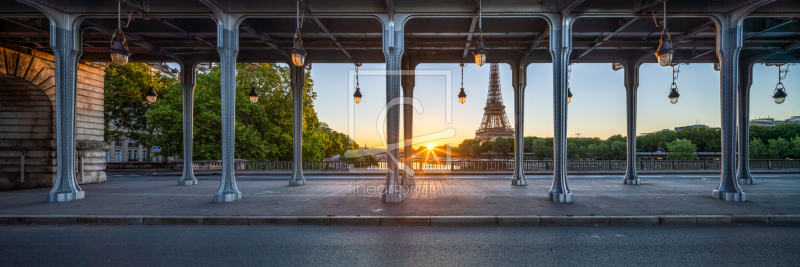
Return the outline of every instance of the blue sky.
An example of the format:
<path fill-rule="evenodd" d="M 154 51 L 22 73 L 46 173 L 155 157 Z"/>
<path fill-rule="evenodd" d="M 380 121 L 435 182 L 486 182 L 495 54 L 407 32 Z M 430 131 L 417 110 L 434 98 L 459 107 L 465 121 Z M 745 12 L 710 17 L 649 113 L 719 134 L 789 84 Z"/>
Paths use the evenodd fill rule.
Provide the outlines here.
<path fill-rule="evenodd" d="M 671 68 L 645 63 L 641 68 L 638 102 L 638 134 L 698 123 L 716 127 L 720 127 L 719 72 L 713 70 L 712 64 L 693 64 L 681 66 L 677 83 L 681 96 L 677 104 L 670 104 L 667 97 L 671 80 Z M 417 77 L 414 96 L 423 104 L 424 112 L 414 116 L 415 136 L 437 132 L 450 127 L 457 133 L 452 138 L 435 141 L 436 144 L 450 143 L 457 145 L 464 139 L 473 138 L 482 118 L 488 90 L 489 64 L 482 67 L 469 63 L 464 70 L 464 87 L 468 96 L 465 104 L 459 104 L 456 97 L 461 81 L 459 64 L 421 64 L 416 70 L 451 70 L 452 96 L 445 95 L 445 76 Z M 626 135 L 624 71 L 612 71 L 611 64 L 573 64 L 570 83 L 574 96 L 568 112 L 568 135 L 574 137 L 579 132 L 581 137 L 599 137 L 603 139 L 615 134 Z M 337 131 L 348 133 L 348 102 L 352 101 L 352 87 L 349 91 L 348 73 L 355 68 L 352 64 L 314 64 L 311 72 L 317 94 L 316 110 L 321 120 Z M 751 92 L 751 118 L 768 116 L 782 120 L 800 113 L 800 66 L 793 66 L 784 83 L 789 96 L 784 104 L 776 105 L 771 97 L 777 81 L 777 67 L 755 65 L 754 80 Z M 553 109 L 552 64 L 533 64 L 528 67 L 525 100 L 524 136 L 553 136 Z M 381 76 L 360 76 L 361 91 L 364 96 L 361 103 L 355 106 L 355 141 L 372 147 L 382 145 L 377 125 L 378 114 L 385 104 L 385 78 Z M 510 123 L 514 124 L 513 107 L 513 93 L 510 68 L 507 64 L 500 64 L 500 75 L 503 98 Z M 445 123 L 444 113 L 446 97 L 453 97 L 453 119 L 451 124 Z M 360 70 L 385 69 L 385 64 L 365 64 Z"/>

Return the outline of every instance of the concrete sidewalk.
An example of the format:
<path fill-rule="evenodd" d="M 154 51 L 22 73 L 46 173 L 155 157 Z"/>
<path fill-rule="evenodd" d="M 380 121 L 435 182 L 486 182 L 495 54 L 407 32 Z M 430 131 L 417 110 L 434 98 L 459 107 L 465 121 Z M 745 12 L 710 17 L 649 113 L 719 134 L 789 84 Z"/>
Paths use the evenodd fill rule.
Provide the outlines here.
<path fill-rule="evenodd" d="M 382 183 L 378 180 L 343 180 L 313 181 L 303 186 L 289 186 L 287 181 L 240 181 L 236 183 L 244 196 L 242 200 L 230 203 L 212 203 L 213 195 L 219 187 L 219 181 L 205 180 L 194 186 L 177 186 L 177 181 L 120 181 L 81 186 L 86 193 L 86 199 L 59 203 L 45 203 L 48 188 L 7 191 L 0 192 L 0 215 L 66 215 L 73 216 L 106 215 L 168 216 L 318 216 L 329 217 L 352 216 L 487 216 L 654 216 L 677 215 L 780 215 L 800 214 L 800 180 L 788 179 L 759 179 L 756 185 L 742 186 L 747 195 L 747 202 L 739 203 L 711 199 L 711 192 L 719 183 L 712 179 L 663 180 L 647 179 L 639 186 L 622 185 L 619 181 L 601 180 L 572 180 L 569 185 L 574 195 L 574 204 L 560 204 L 549 201 L 547 195 L 551 181 L 530 180 L 528 186 L 511 186 L 508 179 L 441 179 L 420 180 L 413 192 L 404 195 L 402 203 L 387 204 L 380 201 L 381 197 L 376 191 Z"/>

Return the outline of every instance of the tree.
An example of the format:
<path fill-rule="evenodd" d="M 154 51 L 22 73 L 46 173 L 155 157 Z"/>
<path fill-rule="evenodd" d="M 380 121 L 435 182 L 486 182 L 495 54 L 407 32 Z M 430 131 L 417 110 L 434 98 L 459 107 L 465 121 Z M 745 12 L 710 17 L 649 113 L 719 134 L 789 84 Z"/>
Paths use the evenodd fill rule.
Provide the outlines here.
<path fill-rule="evenodd" d="M 553 158 L 553 152 L 554 154 L 553 145 L 553 138 L 540 138 L 534 140 L 531 144 L 531 150 L 534 154 L 534 156 L 538 159 Z"/>
<path fill-rule="evenodd" d="M 291 160 L 293 152 L 292 123 L 292 91 L 290 83 L 290 72 L 288 67 L 274 64 L 247 64 L 237 63 L 235 142 L 235 157 L 240 159 L 257 160 Z M 194 121 L 194 160 L 216 160 L 221 158 L 221 90 L 219 65 L 214 65 L 211 69 L 198 73 L 195 90 Z M 159 99 L 147 113 L 147 122 L 161 133 L 156 141 L 162 146 L 162 150 L 175 154 L 182 154 L 182 93 L 179 85 L 174 85 L 159 93 Z M 313 90 L 313 82 L 310 77 L 310 73 L 306 73 L 303 97 L 303 160 L 312 161 L 322 160 L 333 143 L 320 122 L 314 109 L 316 94 Z M 259 99 L 258 103 L 251 103 L 248 96 L 250 88 L 255 85 L 258 89 Z"/>
<path fill-rule="evenodd" d="M 151 72 L 151 67 L 143 63 L 132 63 L 121 66 L 112 63 L 105 69 L 104 94 L 104 136 L 106 140 L 121 140 L 125 138 L 138 142 L 148 147 L 156 140 L 157 129 L 147 119 L 145 115 L 154 107 L 146 99 L 145 93 L 152 87 L 159 95 L 166 93 L 168 87 L 172 87 L 176 84 L 176 80 L 167 78 L 158 72 Z M 174 154 L 177 150 L 168 148 L 161 153 L 168 155 Z M 144 156 L 149 160 L 150 156 Z"/>
<path fill-rule="evenodd" d="M 502 158 L 509 158 L 509 154 L 514 151 L 514 138 L 507 138 L 497 137 L 499 138 L 495 139 L 492 145 L 492 151 L 499 154 Z"/>
<path fill-rule="evenodd" d="M 480 142 L 476 140 L 472 139 L 464 139 L 461 144 L 459 144 L 456 150 L 461 156 L 466 157 L 477 157 L 477 156 L 480 152 Z"/>
<path fill-rule="evenodd" d="M 676 139 L 676 140 L 666 144 L 669 151 L 668 158 L 674 160 L 697 160 L 697 153 L 696 155 L 697 148 L 691 141 L 684 139 Z"/>
<path fill-rule="evenodd" d="M 769 153 L 768 149 L 765 144 L 760 140 L 762 139 L 756 139 L 749 142 L 749 155 L 750 159 L 768 159 L 769 157 Z"/>
<path fill-rule="evenodd" d="M 796 136 L 800 135 L 800 124 L 784 124 L 771 127 L 763 127 L 754 125 L 750 126 L 750 139 L 752 140 L 758 138 L 764 140 L 776 140 L 780 137 L 789 140 Z"/>
<path fill-rule="evenodd" d="M 791 139 L 792 140 L 792 144 L 791 157 L 795 159 L 800 159 L 800 135 L 798 135 Z"/>
<path fill-rule="evenodd" d="M 791 155 L 792 147 L 792 143 L 781 137 L 778 137 L 778 139 L 769 140 L 769 147 L 768 154 L 771 159 L 782 159 L 787 157 Z"/>
<path fill-rule="evenodd" d="M 487 153 L 491 151 L 492 151 L 493 146 L 494 142 L 492 141 L 485 141 L 480 144 L 480 152 L 479 154 Z"/>
<path fill-rule="evenodd" d="M 593 144 L 586 148 L 588 153 L 588 154 L 601 160 L 622 160 L 626 158 L 626 146 L 625 142 L 619 141 L 610 142 L 606 141 L 606 142 L 599 145 Z"/>
<path fill-rule="evenodd" d="M 606 141 L 612 143 L 618 141 L 625 142 L 627 141 L 626 137 L 621 136 L 623 135 L 618 134 L 616 135 L 614 135 L 608 138 Z"/>
<path fill-rule="evenodd" d="M 567 157 L 570 159 L 579 159 L 584 155 L 585 155 L 587 151 L 587 147 L 581 146 L 573 142 L 568 142 L 567 149 Z"/>

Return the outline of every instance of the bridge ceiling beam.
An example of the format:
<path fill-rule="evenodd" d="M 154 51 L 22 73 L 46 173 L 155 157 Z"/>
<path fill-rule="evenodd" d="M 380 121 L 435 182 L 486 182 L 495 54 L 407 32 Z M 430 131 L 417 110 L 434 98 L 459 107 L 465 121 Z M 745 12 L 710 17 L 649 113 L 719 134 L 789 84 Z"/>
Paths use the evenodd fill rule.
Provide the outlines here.
<path fill-rule="evenodd" d="M 382 28 L 376 15 L 392 13 L 414 14 L 404 25 L 406 52 L 418 59 L 426 57 L 439 62 L 464 62 L 474 44 L 477 25 L 476 6 L 472 1 L 443 2 L 424 0 L 380 1 L 362 0 L 330 1 L 304 1 L 303 8 L 315 10 L 303 28 L 304 45 L 309 51 L 308 62 L 319 62 L 340 59 L 344 62 L 382 62 Z M 134 53 L 131 59 L 163 57 L 160 61 L 170 61 L 170 55 L 212 53 L 216 46 L 216 26 L 206 5 L 196 5 L 198 0 L 177 0 L 166 2 L 123 0 L 126 11 L 134 10 L 134 20 L 125 31 Z M 649 6 L 660 5 L 661 1 L 605 0 L 586 0 L 575 8 L 572 14 L 579 16 L 573 27 L 572 41 L 575 52 L 570 55 L 573 61 L 610 59 L 627 51 L 645 52 L 657 48 L 660 31 L 649 18 Z M 547 22 L 536 16 L 546 12 L 555 12 L 570 1 L 522 2 L 485 0 L 483 4 L 483 38 L 493 57 L 503 60 L 528 55 L 529 60 L 539 61 L 550 56 L 545 52 L 549 48 Z M 220 3 L 233 13 L 254 15 L 245 21 L 240 34 L 241 60 L 271 60 L 286 61 L 293 37 L 296 5 L 293 1 L 263 0 L 212 0 Z M 715 24 L 709 18 L 692 16 L 718 13 L 747 2 L 743 0 L 731 0 L 725 5 L 713 7 L 690 0 L 670 0 L 670 29 L 679 56 L 686 60 L 704 60 L 714 57 L 714 53 L 704 53 L 714 49 L 716 41 Z M 789 45 L 800 42 L 800 5 L 790 1 L 777 1 L 758 9 L 743 23 L 744 39 L 743 51 L 779 51 Z M 49 21 L 37 10 L 13 1 L 0 10 L 0 40 L 49 52 Z M 66 2 L 62 0 L 36 0 L 67 12 L 88 14 L 83 24 L 103 30 L 84 32 L 83 43 L 86 54 L 102 54 L 107 46 L 110 33 L 116 26 L 116 0 L 87 0 Z M 266 51 L 271 56 L 258 56 Z"/>

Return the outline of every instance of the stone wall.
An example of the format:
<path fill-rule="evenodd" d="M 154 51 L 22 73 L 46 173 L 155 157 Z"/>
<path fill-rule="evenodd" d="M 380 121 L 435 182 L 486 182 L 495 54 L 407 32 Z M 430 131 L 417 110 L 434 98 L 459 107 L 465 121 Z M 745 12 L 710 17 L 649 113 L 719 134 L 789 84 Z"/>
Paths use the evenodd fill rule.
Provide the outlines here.
<path fill-rule="evenodd" d="M 33 49 L 0 42 L 0 189 L 48 187 L 53 185 L 56 171 L 55 111 L 55 85 L 53 56 Z M 104 71 L 103 66 L 94 66 L 83 62 L 79 64 L 77 91 L 76 132 L 78 164 L 75 165 L 76 178 L 80 184 L 106 182 L 105 163 L 103 149 L 107 146 L 103 141 L 103 91 Z"/>

